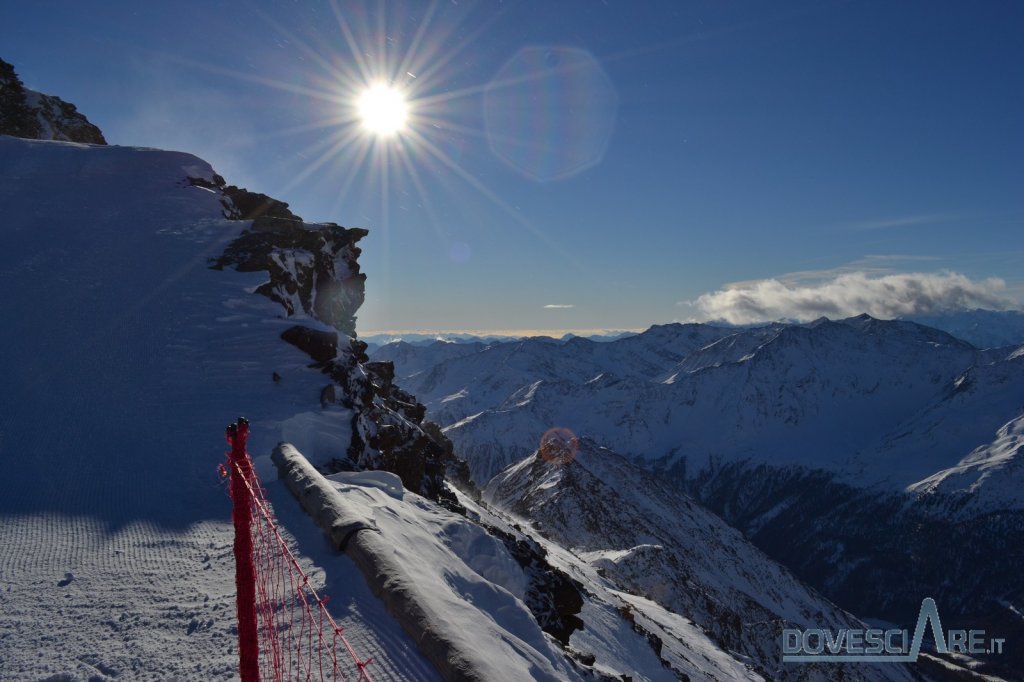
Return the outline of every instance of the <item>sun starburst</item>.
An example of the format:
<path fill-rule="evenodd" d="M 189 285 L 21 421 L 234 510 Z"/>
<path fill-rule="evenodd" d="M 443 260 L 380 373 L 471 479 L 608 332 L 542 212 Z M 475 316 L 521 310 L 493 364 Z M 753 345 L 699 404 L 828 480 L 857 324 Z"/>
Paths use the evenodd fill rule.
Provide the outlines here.
<path fill-rule="evenodd" d="M 357 103 L 358 112 L 364 129 L 379 136 L 387 137 L 403 131 L 406 127 L 408 116 L 408 104 L 404 95 L 400 90 L 384 83 L 378 83 L 365 90 L 359 97 Z"/>

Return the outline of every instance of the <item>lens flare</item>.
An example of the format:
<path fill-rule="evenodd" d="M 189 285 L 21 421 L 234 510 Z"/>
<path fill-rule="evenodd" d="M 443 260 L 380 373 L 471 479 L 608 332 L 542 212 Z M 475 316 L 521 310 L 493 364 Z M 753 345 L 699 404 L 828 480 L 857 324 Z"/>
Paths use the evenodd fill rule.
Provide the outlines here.
<path fill-rule="evenodd" d="M 589 52 L 577 48 L 554 46 L 533 46 L 523 48 L 503 66 L 484 91 L 484 110 L 487 138 L 493 153 L 514 170 L 533 180 L 547 182 L 572 177 L 600 163 L 609 145 L 617 116 L 618 96 L 614 86 L 600 64 Z"/>
<path fill-rule="evenodd" d="M 403 94 L 395 88 L 385 84 L 375 84 L 368 89 L 358 98 L 357 107 L 363 127 L 370 132 L 380 136 L 390 136 L 400 132 L 405 129 L 408 116 L 408 104 Z"/>
<path fill-rule="evenodd" d="M 572 462 L 578 449 L 578 438 L 570 429 L 562 427 L 554 427 L 545 432 L 541 437 L 539 451 L 540 456 L 547 462 L 557 465 L 564 465 Z"/>
<path fill-rule="evenodd" d="M 450 246 L 449 255 L 451 260 L 456 263 L 466 263 L 470 261 L 471 257 L 471 249 L 469 245 L 462 241 L 456 241 Z"/>

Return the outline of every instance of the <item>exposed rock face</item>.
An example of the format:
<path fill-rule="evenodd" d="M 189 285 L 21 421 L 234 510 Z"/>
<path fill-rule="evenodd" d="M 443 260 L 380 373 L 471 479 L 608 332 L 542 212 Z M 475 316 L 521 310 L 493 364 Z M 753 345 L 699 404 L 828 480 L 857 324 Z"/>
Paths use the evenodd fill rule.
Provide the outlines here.
<path fill-rule="evenodd" d="M 405 487 L 429 498 L 442 501 L 451 508 L 458 507 L 454 497 L 444 484 L 446 476 L 465 488 L 472 488 L 466 464 L 456 457 L 451 444 L 436 424 L 425 420 L 425 407 L 413 396 L 393 384 L 394 371 L 392 363 L 373 363 L 368 361 L 365 342 L 350 339 L 352 353 L 340 356 L 325 369 L 341 389 L 339 403 L 354 410 L 352 441 L 346 457 L 330 464 L 334 470 L 357 469 L 382 469 L 399 474 Z"/>
<path fill-rule="evenodd" d="M 288 204 L 272 198 L 264 194 L 254 192 L 232 185 L 227 185 L 223 177 L 214 173 L 210 179 L 202 178 L 189 178 L 189 182 L 193 185 L 217 191 L 223 194 L 222 203 L 225 209 L 225 216 L 231 219 L 247 220 L 251 219 L 268 218 L 297 222 L 301 222 L 300 218 L 288 209 Z M 263 229 L 274 223 L 265 221 L 261 224 Z M 254 224 L 253 229 L 259 231 L 262 227 Z"/>
<path fill-rule="evenodd" d="M 406 488 L 457 509 L 454 495 L 444 485 L 446 475 L 469 487 L 467 468 L 454 454 L 451 444 L 437 425 L 425 420 L 425 407 L 412 396 L 394 384 L 394 368 L 390 362 L 369 362 L 365 344 L 355 338 L 356 312 L 364 300 L 365 275 L 359 271 L 357 242 L 368 233 L 365 229 L 347 229 L 332 223 L 308 224 L 289 210 L 286 203 L 227 184 L 221 176 L 188 179 L 191 184 L 219 193 L 226 218 L 252 220 L 252 226 L 226 247 L 222 254 L 211 261 L 211 268 L 233 267 L 242 272 L 266 271 L 270 278 L 255 291 L 280 304 L 288 318 L 302 313 L 338 331 L 328 331 L 299 324 L 284 331 L 282 338 L 305 352 L 332 382 L 319 393 L 322 407 L 338 404 L 353 411 L 351 447 L 322 465 L 327 470 L 382 469 L 398 474 Z"/>
<path fill-rule="evenodd" d="M 357 258 L 360 252 L 355 244 L 368 233 L 361 229 L 347 229 L 331 223 L 309 225 L 297 219 L 264 216 L 254 219 L 252 227 L 235 240 L 213 264 L 216 269 L 233 266 L 240 271 L 267 271 L 271 278 L 256 291 L 281 304 L 288 316 L 304 313 L 331 326 L 349 336 L 355 336 L 355 311 L 363 304 L 365 275 L 360 273 Z M 225 193 L 224 199 L 230 203 L 234 199 Z M 228 217 L 235 216 L 226 211 Z"/>
<path fill-rule="evenodd" d="M 491 535 L 501 539 L 508 550 L 528 575 L 529 583 L 525 603 L 543 630 L 557 639 L 564 647 L 568 647 L 572 633 L 585 627 L 580 615 L 584 602 L 581 585 L 566 574 L 549 563 L 546 550 L 532 538 L 525 534 L 520 537 L 492 526 L 484 526 Z"/>
<path fill-rule="evenodd" d="M 281 338 L 287 342 L 299 348 L 305 352 L 318 363 L 325 363 L 334 359 L 337 354 L 338 346 L 338 334 L 334 332 L 328 332 L 310 329 L 299 324 L 286 330 L 281 334 Z M 325 398 L 321 397 L 323 403 Z"/>
<path fill-rule="evenodd" d="M 25 88 L 11 64 L 0 59 L 0 134 L 31 139 L 44 139 L 106 145 L 106 141 L 98 127 L 94 125 L 71 104 L 55 96 L 47 95 Z"/>

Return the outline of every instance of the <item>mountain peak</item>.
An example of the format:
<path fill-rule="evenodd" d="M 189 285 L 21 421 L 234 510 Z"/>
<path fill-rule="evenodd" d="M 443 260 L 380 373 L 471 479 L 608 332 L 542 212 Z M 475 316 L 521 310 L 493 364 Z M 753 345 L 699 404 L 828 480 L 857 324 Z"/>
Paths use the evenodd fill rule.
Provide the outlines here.
<path fill-rule="evenodd" d="M 102 132 L 71 104 L 55 96 L 45 94 L 26 88 L 15 72 L 13 65 L 0 59 L 0 134 L 29 139 L 54 140 L 103 145 L 107 144 Z"/>

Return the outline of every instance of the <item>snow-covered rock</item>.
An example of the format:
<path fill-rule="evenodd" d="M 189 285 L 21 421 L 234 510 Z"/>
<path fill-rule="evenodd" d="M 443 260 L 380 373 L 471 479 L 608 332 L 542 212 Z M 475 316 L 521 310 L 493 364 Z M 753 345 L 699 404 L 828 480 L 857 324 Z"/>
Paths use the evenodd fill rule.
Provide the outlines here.
<path fill-rule="evenodd" d="M 282 444 L 273 456 L 289 488 L 336 545 L 360 567 L 373 589 L 448 680 L 558 679 L 565 680 L 818 680 L 822 679 L 877 680 L 913 679 L 901 666 L 841 668 L 827 665 L 783 665 L 780 649 L 782 627 L 861 627 L 859 621 L 809 590 L 713 515 L 610 452 L 587 445 L 574 462 L 560 468 L 537 458 L 523 461 L 494 481 L 486 496 L 493 503 L 514 510 L 512 517 L 460 494 L 465 514 L 455 514 L 395 485 L 397 481 L 378 472 L 322 476 L 290 445 Z M 632 486 L 650 486 L 652 495 L 640 498 L 627 494 Z M 627 546 L 638 532 L 657 544 Z M 562 625 L 549 620 L 560 613 Z"/>
<path fill-rule="evenodd" d="M 0 59 L 0 134 L 32 139 L 55 140 L 104 145 L 106 142 L 99 128 L 94 125 L 73 105 L 55 96 L 44 94 L 25 88 L 15 72 L 12 65 Z"/>

